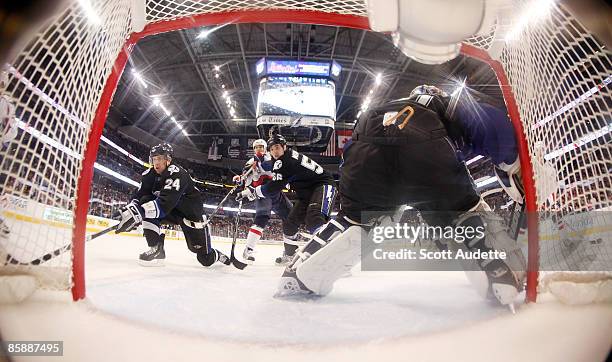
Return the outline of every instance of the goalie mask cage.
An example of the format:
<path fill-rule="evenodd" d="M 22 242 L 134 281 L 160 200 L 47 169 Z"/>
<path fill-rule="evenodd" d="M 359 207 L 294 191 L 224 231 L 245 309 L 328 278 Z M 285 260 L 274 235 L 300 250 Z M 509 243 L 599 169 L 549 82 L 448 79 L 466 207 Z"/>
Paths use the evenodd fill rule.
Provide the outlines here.
<path fill-rule="evenodd" d="M 5 215 L 25 222 L 14 226 L 3 248 L 22 261 L 32 260 L 72 242 L 72 250 L 41 265 L 3 265 L 2 274 L 27 272 L 37 275 L 42 288 L 72 291 L 74 301 L 85 297 L 84 244 L 93 167 L 109 106 L 134 44 L 146 36 L 180 29 L 229 23 L 301 23 L 369 29 L 365 1 L 330 0 L 308 1 L 276 0 L 210 0 L 93 0 L 90 7 L 99 16 L 98 23 L 93 23 L 76 0 L 37 30 L 11 64 L 6 93 L 15 103 L 20 126 L 18 137 L 1 150 L 0 182 L 9 206 L 5 205 Z M 461 53 L 488 63 L 497 76 L 519 143 L 522 175 L 526 194 L 526 208 L 529 213 L 527 300 L 536 301 L 540 265 L 548 260 L 563 259 L 563 254 L 540 243 L 537 212 L 555 210 L 564 213 L 610 208 L 612 204 L 610 169 L 610 53 L 561 5 L 552 3 L 548 15 L 524 26 L 515 40 L 504 42 L 503 32 L 525 20 L 517 16 L 497 20 L 488 35 L 466 40 Z M 506 10 L 513 13 L 530 5 L 530 1 L 517 1 L 508 4 Z M 29 203 L 48 205 L 43 214 Z M 72 227 L 58 227 L 63 217 Z M 34 209 L 29 216 L 18 211 Z"/>

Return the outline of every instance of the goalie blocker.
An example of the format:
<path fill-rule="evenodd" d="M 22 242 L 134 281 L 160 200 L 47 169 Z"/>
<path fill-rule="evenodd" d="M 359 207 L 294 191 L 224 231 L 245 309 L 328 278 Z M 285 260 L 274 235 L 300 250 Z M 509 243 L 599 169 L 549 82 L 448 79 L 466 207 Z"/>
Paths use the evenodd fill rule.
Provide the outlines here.
<path fill-rule="evenodd" d="M 331 292 L 334 282 L 343 274 L 359 262 L 361 238 L 377 220 L 362 220 L 362 212 L 372 211 L 393 215 L 400 206 L 409 205 L 420 211 L 425 221 L 432 226 L 452 226 L 466 223 L 487 225 L 484 239 L 465 240 L 464 247 L 485 252 L 491 250 L 502 250 L 513 257 L 487 264 L 483 261 L 476 267 L 487 277 L 470 279 L 483 294 L 494 295 L 501 304 L 510 304 L 523 288 L 525 259 L 515 242 L 496 226 L 497 221 L 484 212 L 486 205 L 481 199 L 465 166 L 457 157 L 444 126 L 437 115 L 417 102 L 403 100 L 389 103 L 375 110 L 369 119 L 361 121 L 356 127 L 352 142 L 344 149 L 344 163 L 341 169 L 340 194 L 342 210 L 338 216 L 319 230 L 287 267 L 281 279 L 277 296 L 286 296 L 298 293 L 325 295 Z M 470 265 L 465 265 L 465 270 L 473 270 Z"/>

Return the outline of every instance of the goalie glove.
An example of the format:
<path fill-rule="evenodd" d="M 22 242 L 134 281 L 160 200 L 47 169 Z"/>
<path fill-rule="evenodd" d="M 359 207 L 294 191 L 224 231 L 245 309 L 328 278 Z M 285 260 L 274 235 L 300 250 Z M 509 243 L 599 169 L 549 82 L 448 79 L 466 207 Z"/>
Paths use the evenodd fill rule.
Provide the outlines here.
<path fill-rule="evenodd" d="M 121 220 L 115 232 L 115 233 L 128 232 L 136 228 L 142 221 L 142 209 L 138 203 L 134 200 L 122 208 L 120 212 Z"/>
<path fill-rule="evenodd" d="M 249 186 L 246 186 L 243 191 L 239 192 L 236 197 L 236 201 L 242 201 L 242 200 L 246 199 L 250 201 L 254 201 L 257 197 L 256 192 L 255 194 L 255 189 Z"/>

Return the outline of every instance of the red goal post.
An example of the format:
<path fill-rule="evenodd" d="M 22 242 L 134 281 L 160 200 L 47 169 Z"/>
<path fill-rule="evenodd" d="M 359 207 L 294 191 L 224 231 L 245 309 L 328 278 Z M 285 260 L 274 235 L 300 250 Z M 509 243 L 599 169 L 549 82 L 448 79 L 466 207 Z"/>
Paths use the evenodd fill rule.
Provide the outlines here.
<path fill-rule="evenodd" d="M 33 133 L 25 129 L 47 131 L 81 157 L 53 162 L 43 160 L 25 161 L 0 151 L 4 159 L 0 172 L 4 173 L 3 186 L 11 185 L 16 194 L 27 198 L 36 186 L 26 187 L 19 180 L 23 170 L 41 178 L 56 177 L 49 169 L 59 165 L 65 177 L 63 188 L 46 186 L 35 195 L 35 201 L 41 202 L 43 192 L 51 193 L 51 200 L 46 203 L 71 211 L 74 218 L 72 233 L 72 258 L 60 267 L 69 269 L 70 277 L 50 289 L 71 288 L 74 301 L 85 297 L 85 249 L 84 244 L 93 168 L 106 118 L 116 87 L 135 44 L 144 37 L 165 32 L 189 28 L 230 23 L 301 23 L 369 29 L 364 1 L 321 0 L 305 2 L 284 0 L 264 1 L 221 1 L 111 0 L 94 2 L 93 8 L 101 15 L 101 28 L 90 25 L 80 5 L 74 3 L 41 29 L 13 62 L 11 85 L 8 90 L 22 114 L 24 132 L 14 141 L 20 144 L 16 149 L 27 155 L 31 147 L 44 149 L 55 157 L 60 157 L 56 147 L 49 151 Z M 531 25 L 525 29 L 523 44 L 503 43 L 495 60 L 487 52 L 494 42 L 504 42 L 495 38 L 497 29 L 493 29 L 488 37 L 470 39 L 461 48 L 463 54 L 487 62 L 496 74 L 519 142 L 522 175 L 526 191 L 526 208 L 529 213 L 527 301 L 536 301 L 540 256 L 537 212 L 550 208 L 547 195 L 537 193 L 548 187 L 552 181 L 540 166 L 545 158 L 569 137 L 580 143 L 592 132 L 590 128 L 576 131 L 572 125 L 562 124 L 563 136 L 559 136 L 545 124 L 541 127 L 535 126 L 595 85 L 605 83 L 600 92 L 583 101 L 593 113 L 566 114 L 573 123 L 602 122 L 600 116 L 608 111 L 600 103 L 600 98 L 610 94 L 605 81 L 610 68 L 610 54 L 561 5 L 553 5 L 544 24 Z M 604 189 L 610 185 L 610 178 L 599 170 L 599 161 L 595 160 L 592 167 L 580 167 L 567 173 L 566 182 L 595 177 Z M 549 41 L 561 55 L 571 51 L 583 68 L 575 70 L 571 61 L 556 62 L 547 57 L 547 49 L 540 49 Z M 579 89 L 567 89 L 568 96 L 559 98 L 555 92 L 545 87 L 546 81 L 565 89 L 569 80 Z M 574 152 L 586 144 L 609 156 L 610 148 L 596 139 L 581 144 Z M 554 193 L 556 200 L 561 200 L 567 192 L 559 188 Z M 145 25 L 140 31 L 133 31 L 134 21 Z M 23 247 L 23 253 L 31 252 L 36 255 L 36 247 Z M 600 200 L 600 207 L 611 207 L 611 201 Z M 517 7 L 528 6 L 531 1 L 516 1 Z M 62 245 L 62 240 L 58 237 L 50 250 Z M 57 201 L 62 195 L 73 201 Z M 74 125 L 80 122 L 85 125 L 80 128 Z M 34 237 L 26 242 L 36 242 Z"/>

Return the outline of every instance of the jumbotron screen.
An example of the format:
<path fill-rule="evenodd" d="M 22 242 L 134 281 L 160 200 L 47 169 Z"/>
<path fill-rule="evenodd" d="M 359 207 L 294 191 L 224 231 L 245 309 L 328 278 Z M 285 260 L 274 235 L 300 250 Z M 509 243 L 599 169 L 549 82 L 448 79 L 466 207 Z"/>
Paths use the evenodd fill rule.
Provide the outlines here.
<path fill-rule="evenodd" d="M 336 117 L 335 85 L 333 81 L 327 79 L 307 77 L 279 77 L 269 76 L 261 81 L 259 91 L 257 106 L 257 118 L 264 115 L 289 116 L 318 116 L 327 117 L 335 121 Z"/>

